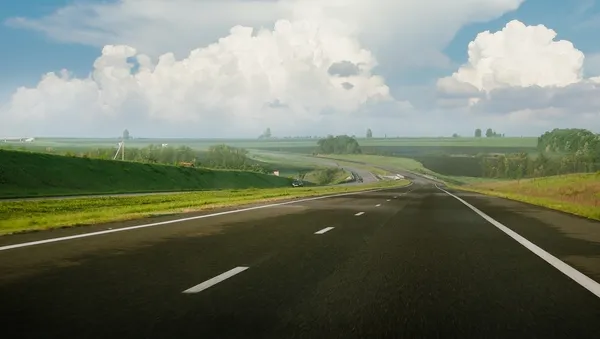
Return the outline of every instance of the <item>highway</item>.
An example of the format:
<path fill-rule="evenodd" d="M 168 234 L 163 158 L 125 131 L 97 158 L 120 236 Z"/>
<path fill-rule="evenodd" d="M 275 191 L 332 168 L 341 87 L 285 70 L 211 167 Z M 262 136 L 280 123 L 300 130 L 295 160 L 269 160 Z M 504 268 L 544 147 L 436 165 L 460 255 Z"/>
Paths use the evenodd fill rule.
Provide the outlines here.
<path fill-rule="evenodd" d="M 492 197 L 446 190 L 424 179 L 416 179 L 413 186 L 268 205 L 253 205 L 241 211 L 227 209 L 182 216 L 159 218 L 0 237 L 0 319 L 4 338 L 510 338 L 594 338 L 600 331 L 600 223 L 533 206 Z"/>

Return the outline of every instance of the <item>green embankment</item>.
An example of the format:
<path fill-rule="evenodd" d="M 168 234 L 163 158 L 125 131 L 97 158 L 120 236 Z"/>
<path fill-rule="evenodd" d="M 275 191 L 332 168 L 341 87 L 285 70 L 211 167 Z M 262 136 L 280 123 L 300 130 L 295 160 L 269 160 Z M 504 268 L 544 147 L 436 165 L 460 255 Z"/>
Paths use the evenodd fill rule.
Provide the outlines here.
<path fill-rule="evenodd" d="M 344 183 L 352 174 L 349 172 L 339 168 L 321 168 L 309 172 L 305 174 L 303 180 L 309 182 L 319 185 L 334 185 Z"/>
<path fill-rule="evenodd" d="M 291 179 L 276 176 L 249 172 L 187 168 L 183 167 L 72 157 L 17 151 L 0 150 L 0 197 L 23 197 L 127 193 L 175 191 L 282 187 L 290 185 Z"/>
<path fill-rule="evenodd" d="M 82 225 L 88 225 L 116 221 L 139 219 L 152 216 L 170 214 L 191 212 L 214 208 L 252 203 L 262 203 L 293 198 L 362 191 L 371 189 L 399 187 L 409 184 L 407 180 L 381 182 L 367 185 L 341 186 L 328 186 L 316 187 L 228 190 L 183 193 L 168 195 L 156 195 L 125 197 L 79 198 L 67 199 L 32 200 L 16 201 L 0 201 L 0 235 L 29 231 L 33 231 Z"/>
<path fill-rule="evenodd" d="M 600 172 L 585 174 L 575 174 L 520 180 L 516 180 L 488 183 L 483 183 L 457 187 L 453 188 L 520 201 L 561 211 L 593 219 L 600 220 Z"/>

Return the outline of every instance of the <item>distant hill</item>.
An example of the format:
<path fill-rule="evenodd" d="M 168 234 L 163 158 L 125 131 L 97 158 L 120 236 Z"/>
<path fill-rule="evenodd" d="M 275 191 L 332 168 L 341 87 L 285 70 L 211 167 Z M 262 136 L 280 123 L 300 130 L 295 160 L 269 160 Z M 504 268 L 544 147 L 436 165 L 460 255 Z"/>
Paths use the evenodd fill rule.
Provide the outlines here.
<path fill-rule="evenodd" d="M 228 189 L 263 188 L 283 187 L 292 184 L 290 179 L 271 175 L 240 171 L 215 170 L 140 163 L 72 157 L 22 151 L 0 150 L 0 197 L 20 197 L 128 193 Z"/>

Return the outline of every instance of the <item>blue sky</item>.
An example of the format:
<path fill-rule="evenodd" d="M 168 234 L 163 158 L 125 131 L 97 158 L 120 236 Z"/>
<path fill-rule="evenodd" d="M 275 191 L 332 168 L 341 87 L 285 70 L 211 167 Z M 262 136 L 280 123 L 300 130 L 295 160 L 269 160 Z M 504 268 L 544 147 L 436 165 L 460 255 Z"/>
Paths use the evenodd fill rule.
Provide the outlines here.
<path fill-rule="evenodd" d="M 161 8 L 163 3 L 151 0 L 147 3 L 123 0 L 24 0 L 20 1 L 5 1 L 0 9 L 0 73 L 0 118 L 11 120 L 27 134 L 48 134 L 51 126 L 43 123 L 38 117 L 69 119 L 77 115 L 86 104 L 81 98 L 90 98 L 106 86 L 112 86 L 103 98 L 113 98 L 113 102 L 90 105 L 98 112 L 109 106 L 116 110 L 112 116 L 80 117 L 96 132 L 95 126 L 108 125 L 120 115 L 138 121 L 152 134 L 154 123 L 147 113 L 149 107 L 160 110 L 171 106 L 182 93 L 170 93 L 163 88 L 163 102 L 155 102 L 151 99 L 156 89 L 149 83 L 144 84 L 144 99 L 139 99 L 139 89 L 132 89 L 126 81 L 122 83 L 99 80 L 94 84 L 55 82 L 41 90 L 24 93 L 15 101 L 10 97 L 19 85 L 34 89 L 43 74 L 67 69 L 77 78 L 87 78 L 104 44 L 127 44 L 154 56 L 173 51 L 180 60 L 191 48 L 200 48 L 228 34 L 228 29 L 238 24 L 258 26 L 275 19 L 262 7 L 250 8 L 244 5 L 246 0 L 172 0 L 172 4 Z M 371 72 L 383 77 L 400 111 L 410 112 L 412 119 L 423 119 L 419 129 L 404 127 L 399 132 L 389 112 L 391 105 L 384 106 L 387 112 L 374 112 L 365 120 L 354 120 L 338 132 L 358 133 L 367 124 L 388 130 L 390 134 L 432 133 L 437 134 L 455 132 L 466 134 L 473 126 L 502 123 L 505 132 L 519 134 L 528 133 L 524 121 L 534 127 L 533 134 L 553 126 L 584 124 L 595 119 L 594 112 L 599 112 L 595 98 L 600 96 L 585 89 L 572 87 L 551 95 L 538 93 L 541 97 L 531 102 L 521 99 L 530 96 L 514 89 L 517 104 L 507 108 L 491 99 L 475 108 L 490 110 L 473 116 L 472 102 L 482 96 L 476 93 L 467 98 L 463 88 L 436 102 L 438 80 L 450 76 L 466 63 L 468 45 L 481 31 L 501 31 L 510 20 L 518 20 L 527 26 L 542 24 L 558 33 L 557 40 L 568 40 L 591 61 L 584 79 L 600 75 L 600 45 L 596 36 L 600 28 L 600 6 L 597 0 L 525 0 L 516 11 L 506 11 L 509 5 L 519 0 L 457 0 L 456 5 L 434 0 L 405 0 L 407 4 L 408 14 L 379 12 L 375 8 L 371 15 L 375 20 L 360 22 L 368 29 L 380 19 L 393 29 L 383 36 L 392 43 L 364 47 L 378 49 L 374 56 L 382 61 Z M 551 85 L 570 86 L 570 77 L 577 72 L 576 52 L 566 51 L 569 56 L 561 66 L 556 63 L 562 53 L 550 48 L 545 62 L 557 66 L 537 74 L 527 74 L 527 66 L 522 65 L 521 76 L 509 86 L 514 86 L 533 77 L 543 82 L 549 80 Z M 185 114 L 207 114 L 202 117 L 207 133 L 220 133 L 216 129 L 228 113 L 212 111 L 212 97 L 198 106 L 188 97 L 182 107 L 191 111 Z M 347 107 L 337 101 L 338 93 L 324 103 L 309 94 L 315 88 L 298 77 L 289 85 L 325 112 L 330 111 L 332 106 Z M 200 89 L 184 87 L 198 84 L 203 89 L 218 81 L 232 81 L 225 65 L 213 64 L 224 73 L 213 79 L 183 79 L 186 74 L 178 74 L 184 92 Z M 493 20 L 460 26 L 467 20 L 464 15 L 480 17 L 468 4 L 478 3 L 482 11 L 505 14 Z M 232 93 L 230 88 L 221 94 L 229 101 L 220 103 L 219 109 L 228 109 L 240 97 L 253 99 L 258 96 L 249 91 Z M 174 112 L 161 112 L 172 125 L 171 134 L 184 128 L 180 121 L 171 117 Z M 519 65 L 509 65 L 508 69 L 498 71 L 497 78 L 507 80 Z M 250 113 L 249 123 L 240 123 L 245 128 L 255 122 L 257 131 L 265 129 L 259 118 Z M 460 28 L 450 40 L 436 38 L 437 32 L 454 31 L 453 25 Z M 97 18 L 90 4 L 112 4 Z M 551 100 L 577 94 L 578 105 Z M 56 14 L 74 4 L 82 4 L 81 8 L 64 16 Z M 25 121 L 27 114 L 38 119 L 39 127 Z M 568 108 L 579 114 L 578 120 L 566 117 Z M 441 51 L 449 60 L 449 64 L 441 61 L 436 54 Z M 432 4 L 444 9 L 427 15 Z M 471 120 L 459 130 L 459 117 Z M 291 130 L 309 123 L 294 123 L 287 127 Z M 357 51 L 345 50 L 349 57 L 358 57 Z M 25 24 L 14 24 L 14 18 L 25 18 Z M 360 94 L 370 95 L 380 90 L 372 88 Z M 295 106 L 311 106 L 298 98 Z M 478 69 L 477 77 L 485 77 L 486 70 Z M 544 46 L 540 45 L 539 56 L 545 57 Z M 8 101 L 13 107 L 8 111 L 2 111 Z M 317 123 L 314 128 L 326 128 L 326 123 Z M 370 0 L 382 6 L 386 0 Z M 357 102 L 366 102 L 367 98 L 356 97 Z M 206 3 L 214 6 L 204 13 Z M 121 1 L 128 2 L 128 6 L 118 7 Z M 444 10 L 450 11 L 447 24 Z M 509 38 L 519 40 L 519 32 Z M 163 10 L 172 17 L 162 18 Z M 213 55 L 213 60 L 218 60 L 222 55 Z M 468 99 L 469 105 L 457 102 Z M 437 122 L 435 126 L 426 125 L 431 121 Z M 525 59 L 531 51 L 522 52 Z M 476 79 L 468 83 L 473 85 L 480 81 Z M 122 49 L 113 53 L 129 53 Z M 96 20 L 88 26 L 89 18 Z M 558 74 L 566 70 L 572 74 Z M 60 27 L 53 31 L 55 23 Z"/>

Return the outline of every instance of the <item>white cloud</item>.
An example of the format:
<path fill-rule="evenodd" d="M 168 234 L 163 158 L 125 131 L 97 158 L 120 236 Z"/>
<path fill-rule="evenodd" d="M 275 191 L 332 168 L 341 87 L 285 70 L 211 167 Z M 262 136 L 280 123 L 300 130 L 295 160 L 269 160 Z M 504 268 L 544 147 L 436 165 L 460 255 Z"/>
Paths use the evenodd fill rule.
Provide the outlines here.
<path fill-rule="evenodd" d="M 469 61 L 448 79 L 441 80 L 441 85 L 445 88 L 453 80 L 458 83 L 469 84 L 480 90 L 488 92 L 498 88 L 539 86 L 543 87 L 554 86 L 562 87 L 579 82 L 582 78 L 582 68 L 585 54 L 575 48 L 571 42 L 563 40 L 555 41 L 556 32 L 542 25 L 528 26 L 517 20 L 512 20 L 502 30 L 494 33 L 488 31 L 480 33 L 468 46 Z"/>
<path fill-rule="evenodd" d="M 14 18 L 8 21 L 10 25 L 40 31 L 57 40 L 103 47 L 102 55 L 95 63 L 90 78 L 74 79 L 67 73 L 46 75 L 35 88 L 19 88 L 0 113 L 3 122 L 0 132 L 35 134 L 46 134 L 68 126 L 79 133 L 114 128 L 115 123 L 142 126 L 153 131 L 171 126 L 173 131 L 192 129 L 199 135 L 214 136 L 227 130 L 229 135 L 253 135 L 268 125 L 287 131 L 321 128 L 328 119 L 340 125 L 360 125 L 369 119 L 379 117 L 383 126 L 390 127 L 390 118 L 413 109 L 411 105 L 392 99 L 383 77 L 373 74 L 376 66 L 381 65 L 382 74 L 413 65 L 447 65 L 447 60 L 440 52 L 464 24 L 492 19 L 517 8 L 525 0 L 459 0 L 452 2 L 433 0 L 392 1 L 384 0 L 202 0 L 122 0 L 100 3 L 83 2 L 69 5 L 43 18 Z M 354 72 L 328 72 L 331 66 L 339 63 L 356 65 Z M 140 66 L 132 72 L 132 62 Z"/>
<path fill-rule="evenodd" d="M 255 119 L 259 125 L 269 120 L 275 123 L 310 121 L 318 121 L 323 111 L 348 114 L 371 102 L 388 101 L 393 100 L 383 78 L 370 74 L 377 63 L 373 55 L 360 47 L 356 41 L 339 33 L 337 29 L 307 21 L 290 22 L 283 20 L 276 22 L 274 31 L 260 30 L 255 35 L 252 28 L 237 26 L 232 29 L 230 35 L 209 46 L 192 51 L 186 59 L 178 60 L 171 54 L 163 54 L 156 63 L 130 46 L 105 46 L 101 56 L 95 61 L 92 76 L 84 79 L 73 79 L 65 72 L 59 75 L 52 73 L 47 74 L 34 89 L 21 88 L 13 95 L 11 103 L 3 113 L 8 121 L 19 123 L 57 119 L 99 119 L 112 120 L 119 116 L 135 114 L 138 118 L 181 123 L 203 123 L 207 120 L 218 121 L 224 126 L 229 124 L 240 128 L 252 126 Z M 354 65 L 354 73 L 345 75 L 332 75 L 329 71 L 330 67 L 337 64 Z M 134 58 L 139 66 L 136 72 L 132 72 Z M 2 127 L 13 128 L 9 124 Z"/>
<path fill-rule="evenodd" d="M 372 51 L 381 58 L 393 60 L 395 68 L 401 65 L 432 63 L 447 65 L 449 60 L 439 51 L 453 38 L 455 33 L 465 24 L 488 21 L 518 8 L 525 0 L 458 0 L 454 1 L 422 0 L 391 1 L 387 0 L 165 0 L 117 0 L 108 2 L 86 2 L 69 5 L 47 16 L 40 18 L 13 18 L 8 20 L 9 25 L 40 31 L 59 41 L 80 43 L 100 47 L 109 44 L 122 44 L 132 46 L 141 52 L 155 57 L 171 51 L 181 58 L 197 47 L 206 45 L 227 34 L 230 28 L 237 25 L 256 27 L 271 27 L 278 19 L 322 21 L 326 19 L 336 19 L 348 25 L 351 33 L 356 33 L 366 48 Z"/>
<path fill-rule="evenodd" d="M 595 116 L 600 110 L 600 78 L 583 78 L 584 54 L 573 46 L 569 41 L 555 41 L 556 32 L 542 25 L 528 26 L 518 21 L 511 21 L 500 31 L 493 33 L 488 31 L 480 33 L 468 46 L 469 61 L 452 75 L 438 80 L 437 85 L 439 102 L 454 108 L 460 107 L 480 117 L 499 117 L 504 120 L 503 124 L 539 126 L 562 126 L 585 122 L 585 127 L 597 130 L 600 126 L 600 122 L 595 122 L 590 125 L 589 116 Z"/>

